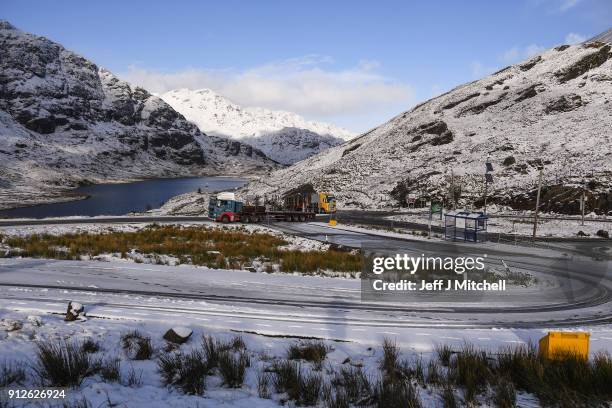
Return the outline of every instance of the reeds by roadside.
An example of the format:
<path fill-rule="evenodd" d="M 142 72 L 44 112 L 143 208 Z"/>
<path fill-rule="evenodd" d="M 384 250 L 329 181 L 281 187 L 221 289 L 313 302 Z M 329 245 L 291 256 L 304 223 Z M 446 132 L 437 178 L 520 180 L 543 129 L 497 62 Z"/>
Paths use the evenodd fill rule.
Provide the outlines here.
<path fill-rule="evenodd" d="M 230 230 L 205 227 L 158 226 L 154 225 L 137 231 L 125 232 L 116 231 L 99 234 L 83 232 L 58 235 L 36 234 L 25 237 L 11 237 L 4 239 L 10 248 L 9 256 L 21 256 L 60 259 L 80 259 L 84 256 L 93 257 L 105 254 L 118 254 L 123 258 L 133 257 L 136 262 L 142 262 L 142 255 L 151 255 L 156 263 L 163 264 L 162 255 L 175 257 L 178 262 L 223 269 L 228 268 L 240 269 L 242 265 L 258 259 L 265 259 L 278 264 L 281 272 L 297 272 L 310 273 L 325 270 L 348 272 L 356 272 L 362 269 L 362 258 L 357 254 L 332 250 L 320 251 L 302 251 L 283 248 L 288 242 L 272 234 L 235 229 Z"/>

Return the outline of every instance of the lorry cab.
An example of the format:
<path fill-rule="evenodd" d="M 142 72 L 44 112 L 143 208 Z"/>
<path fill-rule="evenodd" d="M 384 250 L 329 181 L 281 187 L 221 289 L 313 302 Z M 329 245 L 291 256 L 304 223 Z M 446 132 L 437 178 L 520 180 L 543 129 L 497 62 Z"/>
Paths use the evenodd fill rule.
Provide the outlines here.
<path fill-rule="evenodd" d="M 336 212 L 336 199 L 333 194 L 326 192 L 317 192 L 312 184 L 308 183 L 287 191 L 283 195 L 283 201 L 284 209 L 291 211 L 296 211 L 331 214 Z"/>
<path fill-rule="evenodd" d="M 209 200 L 208 216 L 211 220 L 224 222 L 225 223 L 240 221 L 240 214 L 244 205 L 241 201 L 237 201 L 234 193 L 220 193 L 215 196 L 211 196 Z"/>
<path fill-rule="evenodd" d="M 335 197 L 331 194 L 323 192 L 319 192 L 319 212 L 328 214 L 336 212 L 336 201 Z"/>

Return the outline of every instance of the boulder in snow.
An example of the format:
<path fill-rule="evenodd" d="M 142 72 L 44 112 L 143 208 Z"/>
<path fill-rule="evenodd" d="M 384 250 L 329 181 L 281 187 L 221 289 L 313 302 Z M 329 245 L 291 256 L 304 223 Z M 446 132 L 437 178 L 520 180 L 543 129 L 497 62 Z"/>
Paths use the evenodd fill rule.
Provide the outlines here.
<path fill-rule="evenodd" d="M 10 332 L 15 331 L 22 329 L 23 325 L 22 321 L 11 319 L 3 319 L 1 320 L 0 321 L 0 327 L 2 327 L 6 332 Z"/>
<path fill-rule="evenodd" d="M 188 328 L 184 327 L 175 327 L 170 329 L 164 334 L 163 338 L 167 341 L 172 343 L 181 344 L 185 343 L 189 339 L 192 334 L 192 330 Z"/>
<path fill-rule="evenodd" d="M 73 301 L 69 302 L 66 314 L 65 321 L 76 321 L 82 313 L 84 316 L 84 306 L 81 304 L 77 302 L 71 302 Z"/>

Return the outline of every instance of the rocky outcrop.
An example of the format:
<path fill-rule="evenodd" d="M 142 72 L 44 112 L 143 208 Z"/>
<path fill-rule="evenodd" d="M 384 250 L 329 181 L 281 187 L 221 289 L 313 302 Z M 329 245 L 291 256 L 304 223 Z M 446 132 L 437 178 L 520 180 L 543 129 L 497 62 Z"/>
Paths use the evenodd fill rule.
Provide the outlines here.
<path fill-rule="evenodd" d="M 480 96 L 480 92 L 475 92 L 459 99 L 446 104 L 442 106 L 442 109 L 451 109 L 457 106 L 462 103 L 474 98 Z"/>
<path fill-rule="evenodd" d="M 580 95 L 573 94 L 569 94 L 553 99 L 546 105 L 545 110 L 546 113 L 567 112 L 572 111 L 578 108 L 584 104 Z"/>
<path fill-rule="evenodd" d="M 584 56 L 577 61 L 555 73 L 555 75 L 559 80 L 562 83 L 575 79 L 589 71 L 602 65 L 612 57 L 611 46 L 603 43 L 589 43 L 584 46 L 586 47 L 595 49 L 595 51 Z"/>
<path fill-rule="evenodd" d="M 470 107 L 466 108 L 458 113 L 458 116 L 463 116 L 476 114 L 480 114 L 488 108 L 492 106 L 496 105 L 503 101 L 507 94 L 506 92 L 502 92 L 502 93 L 494 97 L 477 104 Z"/>
<path fill-rule="evenodd" d="M 357 149 L 362 145 L 358 143 L 354 143 L 356 144 L 349 144 L 349 147 L 348 147 L 342 152 L 342 156 L 344 156 L 352 152 Z"/>
<path fill-rule="evenodd" d="M 553 185 L 546 185 L 541 189 L 540 204 L 541 211 L 573 215 L 581 214 L 580 203 L 583 190 L 583 186 Z M 537 195 L 537 189 L 533 189 L 517 194 L 511 194 L 503 198 L 493 197 L 490 202 L 509 206 L 518 210 L 531 210 L 535 207 Z M 612 192 L 603 192 L 599 193 L 591 191 L 587 187 L 585 195 L 585 200 L 587 208 L 592 209 L 597 209 L 597 212 L 606 213 L 612 210 Z"/>
<path fill-rule="evenodd" d="M 505 158 L 502 163 L 505 166 L 510 166 L 516 163 L 516 159 L 513 156 L 509 156 Z"/>
<path fill-rule="evenodd" d="M 538 83 L 529 86 L 519 91 L 518 92 L 518 96 L 515 100 L 515 102 L 520 102 L 527 99 L 534 97 L 538 94 L 538 88 L 542 88 L 542 84 Z"/>
<path fill-rule="evenodd" d="M 426 123 L 415 128 L 411 133 L 416 135 L 412 137 L 412 142 L 421 142 L 412 147 L 411 150 L 413 152 L 417 151 L 420 147 L 426 144 L 429 144 L 433 146 L 437 146 L 447 144 L 453 141 L 453 133 L 448 128 L 447 124 L 441 120 L 437 120 L 432 122 Z M 434 137 L 423 137 L 428 135 L 434 135 Z"/>
<path fill-rule="evenodd" d="M 521 71 L 528 71 L 534 67 L 537 63 L 541 62 L 542 59 L 541 56 L 537 56 L 533 58 L 525 63 L 524 63 L 518 66 Z"/>

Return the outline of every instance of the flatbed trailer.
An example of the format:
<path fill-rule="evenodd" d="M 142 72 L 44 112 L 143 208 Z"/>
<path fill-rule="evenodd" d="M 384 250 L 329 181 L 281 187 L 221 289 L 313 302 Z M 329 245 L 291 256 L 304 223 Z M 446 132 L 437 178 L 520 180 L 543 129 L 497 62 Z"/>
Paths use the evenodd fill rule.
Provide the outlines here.
<path fill-rule="evenodd" d="M 243 206 L 238 218 L 238 221 L 248 223 L 254 223 L 270 221 L 277 221 L 300 222 L 315 220 L 315 212 L 309 211 L 274 210 L 266 209 L 266 206 Z"/>
<path fill-rule="evenodd" d="M 301 222 L 314 220 L 316 213 L 306 208 L 302 209 L 274 209 L 270 206 L 254 205 L 245 205 L 240 201 L 235 200 L 233 194 L 224 193 L 216 197 L 211 197 L 209 204 L 209 218 L 215 221 L 226 223 L 238 222 L 249 223 L 257 223 L 275 221 Z"/>

